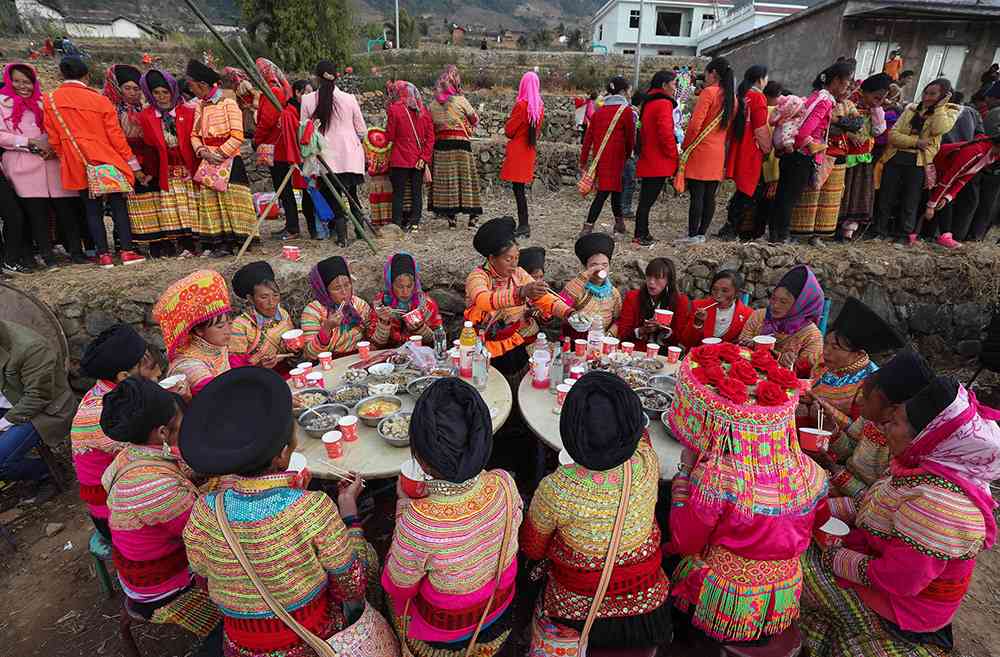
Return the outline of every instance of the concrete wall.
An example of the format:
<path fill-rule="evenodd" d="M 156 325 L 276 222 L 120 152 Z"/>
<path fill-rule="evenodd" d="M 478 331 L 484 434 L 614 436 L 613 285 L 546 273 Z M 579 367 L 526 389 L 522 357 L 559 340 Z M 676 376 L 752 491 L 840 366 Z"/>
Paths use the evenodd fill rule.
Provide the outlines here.
<path fill-rule="evenodd" d="M 126 38 L 130 39 L 153 38 L 150 34 L 131 21 L 119 18 L 115 20 L 110 24 L 105 24 L 81 22 L 65 22 L 66 33 L 70 36 L 77 37 L 104 38 Z"/>

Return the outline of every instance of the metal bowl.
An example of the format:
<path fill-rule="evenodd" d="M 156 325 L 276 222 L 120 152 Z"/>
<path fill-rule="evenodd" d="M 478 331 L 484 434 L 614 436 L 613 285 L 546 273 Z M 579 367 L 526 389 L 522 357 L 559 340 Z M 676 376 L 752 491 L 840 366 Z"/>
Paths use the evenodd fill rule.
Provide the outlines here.
<path fill-rule="evenodd" d="M 660 418 L 663 412 L 668 410 L 673 400 L 673 395 L 657 388 L 649 387 L 641 387 L 634 391 L 639 395 L 643 405 L 644 412 L 653 420 Z M 646 406 L 647 402 L 643 398 L 643 393 L 648 394 L 657 394 L 665 396 L 667 400 L 666 406 L 662 408 L 654 408 Z"/>
<path fill-rule="evenodd" d="M 359 418 L 364 424 L 370 427 L 377 427 L 380 421 L 391 415 L 401 411 L 403 406 L 403 402 L 398 396 L 392 395 L 378 395 L 368 397 L 359 401 L 353 408 L 353 414 Z M 367 417 L 361 414 L 361 410 L 363 406 L 371 402 L 381 400 L 388 401 L 397 405 L 395 409 L 391 411 L 375 417 Z"/>
<path fill-rule="evenodd" d="M 322 415 L 335 417 L 338 422 L 340 418 L 350 414 L 349 408 L 343 404 L 335 403 L 330 403 L 317 406 L 306 410 L 298 415 L 297 420 L 305 433 L 311 437 L 319 439 L 327 432 L 337 429 L 337 424 L 335 421 L 331 426 L 315 429 L 310 429 L 306 423 L 310 417 L 318 414 Z"/>
<path fill-rule="evenodd" d="M 458 368 L 453 366 L 438 365 L 426 372 L 426 376 L 439 378 L 450 377 L 458 376 Z"/>
<path fill-rule="evenodd" d="M 386 417 L 379 421 L 377 427 L 378 435 L 390 445 L 396 447 L 405 447 L 409 445 L 410 441 L 408 433 L 405 437 L 401 438 L 391 437 L 385 433 L 384 428 L 387 422 L 396 417 L 405 417 L 410 418 L 413 413 L 400 411 Z"/>
<path fill-rule="evenodd" d="M 424 376 L 411 380 L 406 387 L 406 392 L 415 398 L 418 398 L 425 388 L 441 377 L 437 376 Z"/>
<path fill-rule="evenodd" d="M 370 375 L 380 377 L 384 377 L 392 373 L 397 368 L 394 364 L 386 362 L 380 363 L 370 366 L 367 370 Z"/>
<path fill-rule="evenodd" d="M 321 404 L 317 404 L 312 407 L 308 407 L 303 405 L 297 406 L 294 404 L 296 398 L 300 395 L 307 393 L 321 395 L 324 399 L 323 404 L 332 403 L 332 396 L 329 390 L 322 388 L 310 387 L 312 388 L 306 388 L 293 390 L 292 394 L 293 402 L 293 409 L 297 412 L 320 405 Z"/>
<path fill-rule="evenodd" d="M 674 392 L 676 385 L 676 378 L 672 375 L 662 374 L 649 377 L 648 383 L 649 387 L 653 387 L 672 395 Z"/>
<path fill-rule="evenodd" d="M 650 387 L 650 375 L 648 371 L 639 368 L 629 367 L 622 367 L 617 370 L 617 375 L 621 378 L 633 388 Z"/>
<path fill-rule="evenodd" d="M 331 395 L 331 402 L 343 404 L 351 408 L 364 398 L 368 396 L 367 385 L 347 385 L 335 389 Z M 338 395 L 348 389 L 358 389 L 356 402 L 338 400 Z"/>

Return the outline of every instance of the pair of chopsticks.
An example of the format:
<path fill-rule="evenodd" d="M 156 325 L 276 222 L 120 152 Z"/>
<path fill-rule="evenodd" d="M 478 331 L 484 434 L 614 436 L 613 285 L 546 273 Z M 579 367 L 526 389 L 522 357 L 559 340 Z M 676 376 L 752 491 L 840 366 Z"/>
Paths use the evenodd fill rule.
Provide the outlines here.
<path fill-rule="evenodd" d="M 328 463 L 327 468 L 331 475 L 336 479 L 349 482 L 354 480 L 356 474 L 345 469 L 329 463 L 329 458 Z M 364 481 L 362 481 L 362 488 L 364 488 Z"/>
<path fill-rule="evenodd" d="M 818 429 L 821 431 L 823 430 L 824 411 L 822 405 L 818 405 L 817 418 Z"/>

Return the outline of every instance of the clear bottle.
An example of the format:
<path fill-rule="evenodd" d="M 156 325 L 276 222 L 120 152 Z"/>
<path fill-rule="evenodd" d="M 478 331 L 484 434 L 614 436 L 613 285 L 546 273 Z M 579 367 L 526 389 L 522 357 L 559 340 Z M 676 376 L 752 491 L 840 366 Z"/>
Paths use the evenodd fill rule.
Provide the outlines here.
<path fill-rule="evenodd" d="M 564 378 L 565 365 L 570 342 L 569 338 L 565 338 L 561 348 L 556 348 L 550 367 L 550 382 L 549 389 L 550 393 L 555 394 L 557 385 L 561 384 Z"/>
<path fill-rule="evenodd" d="M 475 350 L 472 357 L 472 383 L 478 390 L 483 391 L 487 388 L 489 375 L 490 359 L 490 354 L 485 345 L 481 336 L 479 336 L 476 343 Z"/>
<path fill-rule="evenodd" d="M 443 326 L 440 326 L 433 331 L 433 340 L 435 355 L 439 363 L 447 359 L 449 346 L 447 338 L 447 335 Z"/>
<path fill-rule="evenodd" d="M 460 376 L 464 378 L 472 378 L 472 362 L 477 340 L 477 336 L 471 321 L 465 321 L 459 340 L 460 366 Z"/>
<path fill-rule="evenodd" d="M 587 337 L 588 343 L 588 351 L 587 360 L 599 359 L 602 353 L 604 332 L 603 319 L 599 316 L 595 316 L 593 320 Z"/>

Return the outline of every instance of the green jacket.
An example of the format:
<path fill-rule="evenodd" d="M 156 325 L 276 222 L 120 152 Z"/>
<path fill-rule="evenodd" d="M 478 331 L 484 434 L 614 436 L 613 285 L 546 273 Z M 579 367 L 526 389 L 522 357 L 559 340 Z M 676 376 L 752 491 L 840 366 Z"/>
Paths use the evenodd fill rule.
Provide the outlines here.
<path fill-rule="evenodd" d="M 31 422 L 47 444 L 53 445 L 68 437 L 75 412 L 76 402 L 67 380 L 66 364 L 59 361 L 59 351 L 35 331 L 14 322 L 0 320 L 0 390 L 13 406 L 4 417 L 13 424 Z"/>

